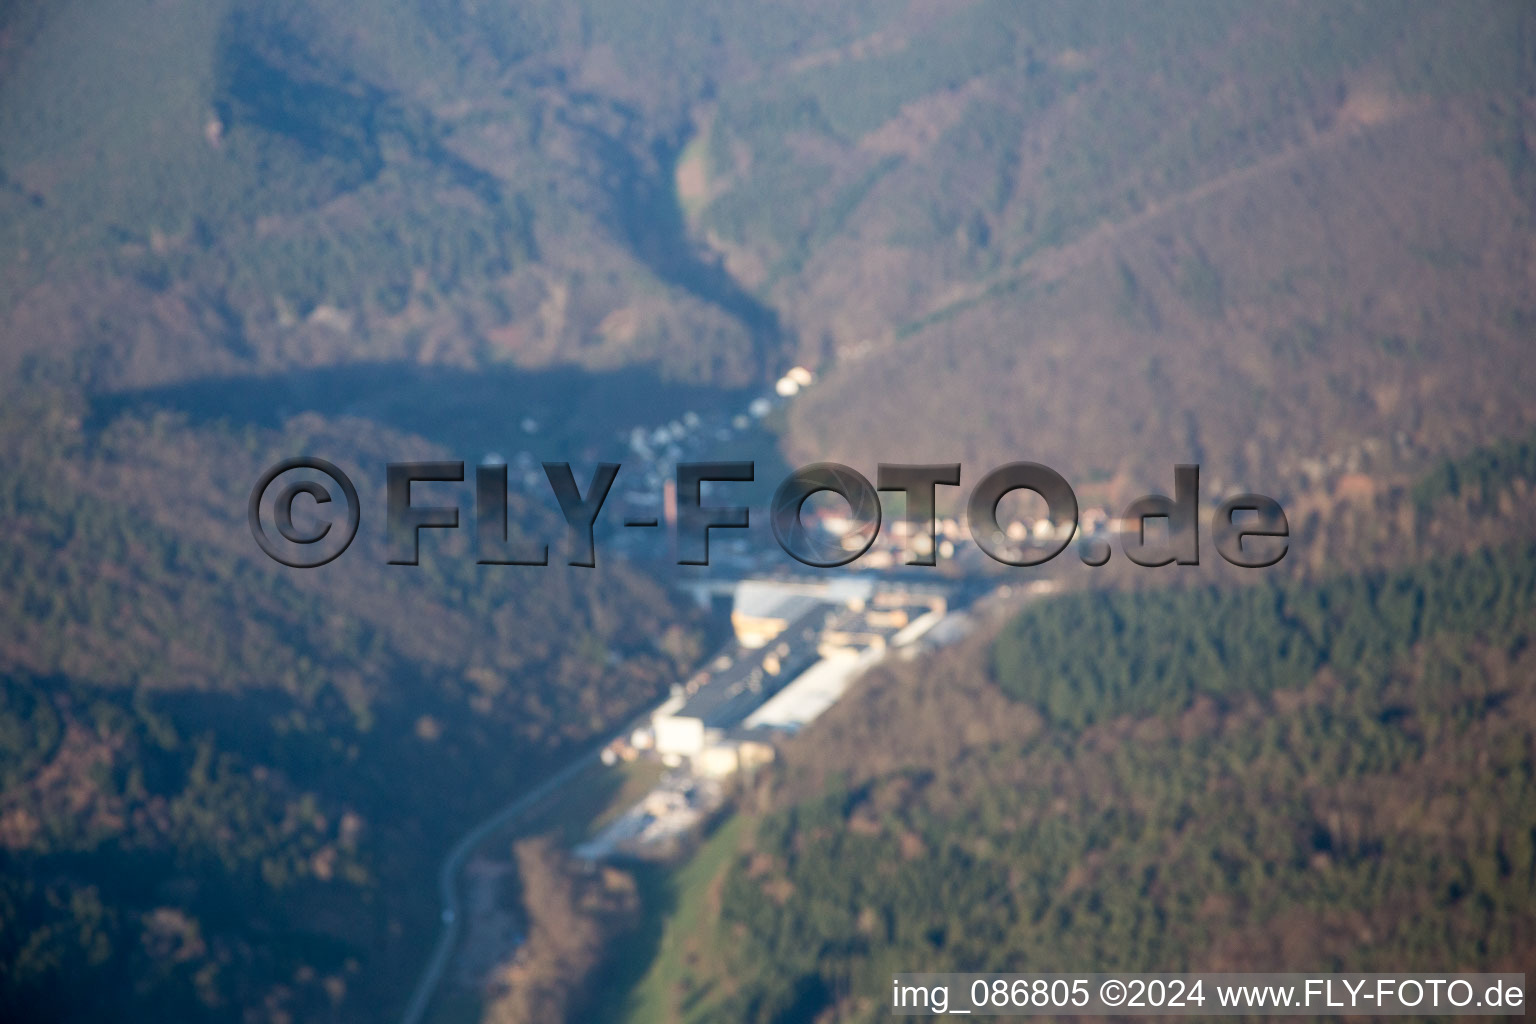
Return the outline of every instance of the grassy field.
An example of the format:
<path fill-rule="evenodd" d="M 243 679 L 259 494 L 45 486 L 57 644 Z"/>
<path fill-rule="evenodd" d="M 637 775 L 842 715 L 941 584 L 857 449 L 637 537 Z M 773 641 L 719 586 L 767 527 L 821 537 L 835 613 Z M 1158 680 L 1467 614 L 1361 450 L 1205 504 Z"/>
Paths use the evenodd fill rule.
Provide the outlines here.
<path fill-rule="evenodd" d="M 601 828 L 637 801 L 659 781 L 664 768 L 657 762 L 637 761 L 609 767 L 594 764 L 576 777 L 570 784 L 550 796 L 515 833 L 517 838 L 558 832 L 562 844 L 573 846 Z"/>
<path fill-rule="evenodd" d="M 633 1024 L 656 1024 L 697 1019 L 706 1014 L 719 993 L 714 984 L 697 987 L 694 978 L 726 976 L 714 957 L 719 945 L 712 941 L 713 922 L 717 920 L 719 888 L 733 855 L 743 842 L 744 820 L 732 815 L 714 831 L 692 857 L 678 865 L 642 865 L 634 869 L 646 917 L 639 930 L 619 939 L 610 955 L 608 967 L 594 979 L 594 1003 L 588 1009 L 585 1019 L 623 1021 Z"/>
<path fill-rule="evenodd" d="M 481 850 L 501 858 L 513 843 L 537 836 L 554 835 L 562 847 L 571 847 L 597 831 L 633 804 L 659 780 L 664 768 L 657 762 L 638 761 L 609 767 L 598 764 L 590 765 L 567 785 L 548 797 L 519 825 L 507 827 L 484 841 Z M 487 1009 L 478 993 L 460 985 L 444 984 L 429 1019 L 435 1024 L 467 1024 L 484 1019 Z"/>

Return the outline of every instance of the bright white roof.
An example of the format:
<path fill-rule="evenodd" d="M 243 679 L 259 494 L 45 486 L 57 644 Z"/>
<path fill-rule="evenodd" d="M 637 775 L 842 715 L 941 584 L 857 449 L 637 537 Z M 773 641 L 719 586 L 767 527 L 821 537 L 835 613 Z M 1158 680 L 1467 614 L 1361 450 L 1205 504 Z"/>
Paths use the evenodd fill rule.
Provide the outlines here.
<path fill-rule="evenodd" d="M 760 726 L 794 730 L 813 720 L 838 701 L 854 679 L 881 657 L 881 651 L 870 650 L 860 653 L 842 651 L 818 661 L 767 701 L 743 722 L 748 729 Z"/>

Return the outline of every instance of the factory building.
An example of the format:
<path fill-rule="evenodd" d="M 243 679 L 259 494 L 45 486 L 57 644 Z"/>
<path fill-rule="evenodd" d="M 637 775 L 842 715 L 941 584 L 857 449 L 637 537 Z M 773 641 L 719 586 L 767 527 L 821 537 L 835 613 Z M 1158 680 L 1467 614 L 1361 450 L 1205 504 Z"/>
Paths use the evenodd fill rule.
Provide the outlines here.
<path fill-rule="evenodd" d="M 656 750 L 664 756 L 697 757 L 708 747 L 719 742 L 724 735 L 815 660 L 818 639 L 833 607 L 821 601 L 812 601 L 786 627 L 775 634 L 774 642 L 757 647 L 733 646 L 710 663 L 709 667 L 689 682 L 680 703 L 675 699 L 656 712 L 652 719 Z"/>
<path fill-rule="evenodd" d="M 918 586 L 876 590 L 869 580 L 834 576 L 824 581 L 758 580 L 742 582 L 733 589 L 732 624 L 737 639 L 673 693 L 673 697 L 653 713 L 650 733 L 656 753 L 674 763 L 686 757 L 712 775 L 724 771 L 729 761 L 739 761 L 740 726 L 791 730 L 813 719 L 840 697 L 849 682 L 892 647 L 901 647 L 918 638 L 945 615 L 946 605 L 943 589 Z"/>
<path fill-rule="evenodd" d="M 738 585 L 733 592 L 739 637 L 685 682 L 674 687 L 671 697 L 652 713 L 650 727 L 637 729 L 605 750 L 605 764 L 653 751 L 671 768 L 654 791 L 577 849 L 577 856 L 593 861 L 620 852 L 637 856 L 668 856 L 724 802 L 728 778 L 772 762 L 778 740 L 803 728 L 838 701 L 854 681 L 892 649 L 905 656 L 944 634 L 963 634 L 966 616 L 948 612 L 944 588 L 921 585 L 874 588 L 861 581 L 844 578 L 827 582 L 755 581 Z"/>
<path fill-rule="evenodd" d="M 790 624 L 818 605 L 836 605 L 860 610 L 870 598 L 874 590 L 872 581 L 835 577 L 824 581 L 811 582 L 766 580 L 751 580 L 740 583 L 734 588 L 731 619 L 738 642 L 745 647 L 756 648 L 768 644 L 786 630 Z"/>
<path fill-rule="evenodd" d="M 840 650 L 820 660 L 773 696 L 747 718 L 743 725 L 748 729 L 766 729 L 793 732 L 812 721 L 838 701 L 852 681 L 883 656 L 884 648 L 882 643 L 879 647 L 872 646 L 861 652 L 849 649 Z"/>

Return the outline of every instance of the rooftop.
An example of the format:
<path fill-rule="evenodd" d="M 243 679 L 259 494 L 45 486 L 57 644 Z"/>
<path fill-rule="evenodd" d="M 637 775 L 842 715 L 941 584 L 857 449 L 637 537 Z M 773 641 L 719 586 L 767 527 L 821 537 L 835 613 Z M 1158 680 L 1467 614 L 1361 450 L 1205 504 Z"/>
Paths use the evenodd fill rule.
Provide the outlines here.
<path fill-rule="evenodd" d="M 709 728 L 728 728 L 741 721 L 815 658 L 820 632 L 831 610 L 825 603 L 817 603 L 797 617 L 772 644 L 756 649 L 735 647 L 723 657 L 729 657 L 729 663 L 710 673 L 709 677 L 673 715 L 677 717 L 698 718 Z M 769 671 L 776 663 L 778 671 Z"/>
<path fill-rule="evenodd" d="M 860 653 L 840 652 L 819 661 L 750 714 L 744 723 L 747 728 L 764 727 L 793 731 L 813 720 L 839 700 L 850 683 L 882 655 L 877 649 Z"/>
<path fill-rule="evenodd" d="M 846 604 L 867 600 L 873 591 L 873 581 L 854 579 L 843 576 L 835 576 L 818 581 L 782 580 L 746 580 L 736 585 L 733 595 L 733 613 L 753 617 L 772 617 L 776 609 L 791 599 L 800 604 L 807 600 L 839 604 Z"/>
<path fill-rule="evenodd" d="M 824 602 L 812 595 L 791 593 L 777 594 L 764 593 L 746 601 L 737 600 L 733 609 L 733 615 L 764 619 L 774 619 L 788 622 L 797 618 Z"/>

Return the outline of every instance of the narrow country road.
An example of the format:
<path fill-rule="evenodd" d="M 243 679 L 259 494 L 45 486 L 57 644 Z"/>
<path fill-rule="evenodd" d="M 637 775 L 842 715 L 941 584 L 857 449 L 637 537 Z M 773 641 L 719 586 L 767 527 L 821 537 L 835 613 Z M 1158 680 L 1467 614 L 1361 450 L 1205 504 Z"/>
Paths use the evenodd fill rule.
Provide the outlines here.
<path fill-rule="evenodd" d="M 402 1024 L 420 1024 L 455 950 L 460 930 L 461 909 L 457 881 L 458 875 L 472 851 L 493 832 L 512 823 L 551 793 L 565 785 L 582 770 L 597 760 L 600 745 L 586 751 L 479 823 L 459 839 L 444 859 L 438 873 L 438 886 L 443 909 L 441 930 L 437 944 L 402 1016 Z"/>

